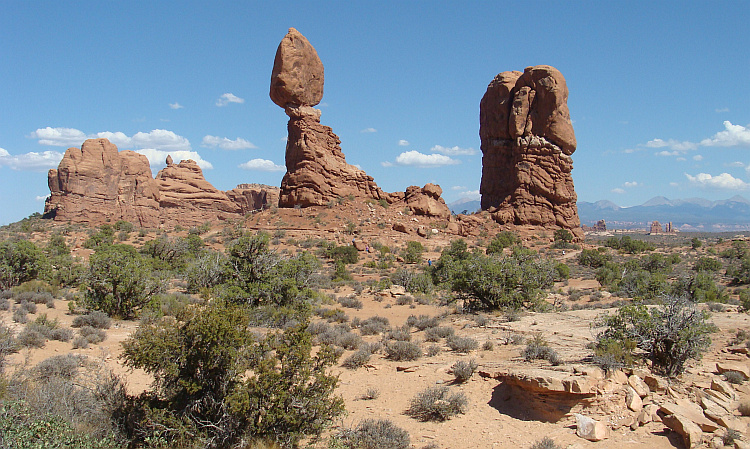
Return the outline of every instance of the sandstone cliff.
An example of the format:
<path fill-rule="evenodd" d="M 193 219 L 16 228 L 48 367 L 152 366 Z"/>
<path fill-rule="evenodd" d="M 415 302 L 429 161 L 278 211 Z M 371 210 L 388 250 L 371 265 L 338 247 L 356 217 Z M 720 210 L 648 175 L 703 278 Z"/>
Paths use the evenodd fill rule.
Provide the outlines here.
<path fill-rule="evenodd" d="M 576 141 L 567 105 L 568 90 L 562 73 L 550 66 L 528 67 L 524 72 L 513 71 L 500 73 L 489 85 L 480 105 L 480 133 L 483 165 L 480 189 L 482 210 L 489 210 L 496 221 L 501 224 L 528 225 L 570 229 L 578 238 L 582 237 L 571 173 L 573 165 L 571 156 L 576 148 Z"/>

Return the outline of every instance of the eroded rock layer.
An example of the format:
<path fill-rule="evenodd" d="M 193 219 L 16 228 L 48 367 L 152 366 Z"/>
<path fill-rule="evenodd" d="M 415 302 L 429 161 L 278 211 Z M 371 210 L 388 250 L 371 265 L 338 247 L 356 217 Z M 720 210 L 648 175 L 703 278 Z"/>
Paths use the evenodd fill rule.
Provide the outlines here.
<path fill-rule="evenodd" d="M 480 189 L 482 210 L 490 210 L 495 221 L 501 224 L 530 225 L 570 229 L 577 237 L 582 237 L 576 203 L 576 195 L 571 174 L 573 167 L 571 156 L 576 148 L 576 141 L 567 105 L 568 92 L 564 77 L 556 68 L 544 65 L 526 68 L 523 73 L 516 71 L 502 72 L 490 83 L 480 105 L 480 133 L 483 165 Z"/>
<path fill-rule="evenodd" d="M 81 148 L 68 148 L 58 168 L 48 171 L 48 182 L 51 193 L 45 204 L 45 215 L 59 221 L 96 224 L 125 220 L 142 227 L 158 227 L 164 224 L 189 226 L 201 224 L 209 221 L 239 218 L 248 212 L 266 207 L 269 203 L 263 201 L 277 201 L 277 188 L 255 185 L 248 189 L 241 185 L 229 192 L 220 191 L 206 181 L 200 168 L 195 161 L 189 160 L 174 164 L 171 157 L 167 157 L 167 167 L 161 170 L 154 180 L 147 157 L 132 151 L 118 151 L 117 147 L 106 139 L 92 139 L 84 142 Z"/>

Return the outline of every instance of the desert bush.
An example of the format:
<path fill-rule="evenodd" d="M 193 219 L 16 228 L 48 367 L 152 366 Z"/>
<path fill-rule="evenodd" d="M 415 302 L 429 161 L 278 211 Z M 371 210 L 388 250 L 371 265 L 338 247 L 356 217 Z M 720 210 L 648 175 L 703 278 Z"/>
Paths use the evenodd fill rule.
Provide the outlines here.
<path fill-rule="evenodd" d="M 127 366 L 144 369 L 156 378 L 153 391 L 135 398 L 123 424 L 135 444 L 143 444 L 147 438 L 163 438 L 167 444 L 187 439 L 204 447 L 230 447 L 244 438 L 266 438 L 292 447 L 304 436 L 318 434 L 337 416 L 343 412 L 343 400 L 333 394 L 338 379 L 325 371 L 337 361 L 331 347 L 325 345 L 313 355 L 306 321 L 280 332 L 272 332 L 261 339 L 248 332 L 249 316 L 245 307 L 216 301 L 193 309 L 193 313 L 182 321 L 162 319 L 152 324 L 142 325 L 125 341 L 123 357 Z"/>
<path fill-rule="evenodd" d="M 99 248 L 90 258 L 88 278 L 86 282 L 85 303 L 89 308 L 101 311 L 111 316 L 115 315 L 126 319 L 134 317 L 137 311 L 149 301 L 152 295 L 160 292 L 165 284 L 161 274 L 153 271 L 150 261 L 137 253 L 133 247 L 126 245 L 112 245 Z"/>
<path fill-rule="evenodd" d="M 379 420 L 367 419 L 362 421 L 354 429 L 344 429 L 338 432 L 335 438 L 338 447 L 345 449 L 408 449 L 410 446 L 410 438 L 408 432 L 398 427 L 389 420 L 377 419 Z"/>
<path fill-rule="evenodd" d="M 453 351 L 461 353 L 467 353 L 478 348 L 478 342 L 474 339 L 470 337 L 462 337 L 455 335 L 447 337 L 446 342 L 450 349 Z"/>
<path fill-rule="evenodd" d="M 414 327 L 420 331 L 430 328 L 437 327 L 440 322 L 440 318 L 436 316 L 432 317 L 426 315 L 422 315 L 416 316 L 411 314 L 407 319 L 406 324 L 409 326 Z"/>
<path fill-rule="evenodd" d="M 553 285 L 555 276 L 554 261 L 541 259 L 537 256 L 518 251 L 509 257 L 487 256 L 477 252 L 467 252 L 464 245 L 454 241 L 449 248 L 445 249 L 431 271 L 434 283 L 446 285 L 461 298 L 468 309 L 489 309 L 533 307 L 540 299 L 542 292 Z"/>
<path fill-rule="evenodd" d="M 6 298 L 0 298 L 0 311 L 6 311 L 10 310 L 11 305 L 9 300 Z"/>
<path fill-rule="evenodd" d="M 530 341 L 527 341 L 527 345 L 522 354 L 526 361 L 539 360 L 547 360 L 553 365 L 558 365 L 562 363 L 561 359 L 555 350 L 549 346 L 548 342 L 544 338 L 541 333 L 536 333 Z"/>
<path fill-rule="evenodd" d="M 14 312 L 12 316 L 12 321 L 20 324 L 24 324 L 28 322 L 28 313 L 27 309 L 19 307 Z"/>
<path fill-rule="evenodd" d="M 631 305 L 620 307 L 616 314 L 604 317 L 602 324 L 607 328 L 598 335 L 599 345 L 613 341 L 620 342 L 624 349 L 633 346 L 644 350 L 647 356 L 652 362 L 655 369 L 671 376 L 683 373 L 687 360 L 700 358 L 701 354 L 710 346 L 710 334 L 716 327 L 708 321 L 709 315 L 697 309 L 694 304 L 683 298 L 667 296 L 661 306 L 649 309 L 643 305 Z"/>
<path fill-rule="evenodd" d="M 613 237 L 608 238 L 603 245 L 611 248 L 616 249 L 632 254 L 634 254 L 646 251 L 652 251 L 656 248 L 651 244 L 641 240 L 634 239 L 629 236 L 622 236 L 621 238 Z"/>
<path fill-rule="evenodd" d="M 724 446 L 734 446 L 735 441 L 740 441 L 743 437 L 743 433 L 735 429 L 727 428 L 722 436 L 722 442 Z"/>
<path fill-rule="evenodd" d="M 450 337 L 454 335 L 454 330 L 452 327 L 438 326 L 436 327 L 430 327 L 425 330 L 425 340 L 429 342 L 437 342 L 441 339 Z"/>
<path fill-rule="evenodd" d="M 636 343 L 631 340 L 620 341 L 609 339 L 605 339 L 598 342 L 595 346 L 595 352 L 592 361 L 606 372 L 611 372 L 633 364 L 634 360 L 633 352 L 636 348 Z"/>
<path fill-rule="evenodd" d="M 361 367 L 365 365 L 369 360 L 372 354 L 369 350 L 359 349 L 347 358 L 342 362 L 342 366 L 349 369 L 356 369 Z"/>
<path fill-rule="evenodd" d="M 385 332 L 390 329 L 389 320 L 386 318 L 378 316 L 374 316 L 364 320 L 359 323 L 359 330 L 361 335 L 376 335 Z"/>
<path fill-rule="evenodd" d="M 742 417 L 743 416 L 750 416 L 750 399 L 746 399 L 741 401 L 738 407 L 738 410 Z"/>
<path fill-rule="evenodd" d="M 34 348 L 41 348 L 45 345 L 46 341 L 46 336 L 38 331 L 39 330 L 29 329 L 27 325 L 16 337 L 16 342 L 19 347 Z"/>
<path fill-rule="evenodd" d="M 188 292 L 197 292 L 204 288 L 211 288 L 223 282 L 226 278 L 226 269 L 227 259 L 223 254 L 213 251 L 205 251 L 187 263 L 184 272 L 184 277 L 188 284 L 187 289 Z"/>
<path fill-rule="evenodd" d="M 410 327 L 407 325 L 401 327 L 389 330 L 385 336 L 385 340 L 407 341 L 411 341 L 412 336 L 411 334 Z"/>
<path fill-rule="evenodd" d="M 496 234 L 492 240 L 488 245 L 486 249 L 486 254 L 490 255 L 493 254 L 501 254 L 504 248 L 511 247 L 519 243 L 520 241 L 516 235 L 510 231 L 501 231 L 500 233 Z"/>
<path fill-rule="evenodd" d="M 416 270 L 407 268 L 399 268 L 389 276 L 393 284 L 403 286 L 409 293 L 429 293 L 433 288 L 433 283 L 431 277 L 426 273 L 420 272 Z"/>
<path fill-rule="evenodd" d="M 428 346 L 426 352 L 427 357 L 433 357 L 437 355 L 441 352 L 442 352 L 442 348 L 438 345 L 433 344 L 433 345 Z"/>
<path fill-rule="evenodd" d="M 361 300 L 353 296 L 349 296 L 347 297 L 343 297 L 338 299 L 338 303 L 343 307 L 356 309 L 358 310 L 363 308 L 363 304 Z"/>
<path fill-rule="evenodd" d="M 492 351 L 494 348 L 494 344 L 492 341 L 488 340 L 489 341 L 485 341 L 482 345 L 482 350 L 488 351 Z"/>
<path fill-rule="evenodd" d="M 0 289 L 6 289 L 34 279 L 47 277 L 51 270 L 48 258 L 41 249 L 32 242 L 24 240 L 18 241 L 6 241 L 0 242 Z"/>
<path fill-rule="evenodd" d="M 414 298 L 410 295 L 401 295 L 396 299 L 395 304 L 398 305 L 412 305 L 414 301 Z"/>
<path fill-rule="evenodd" d="M 372 388 L 368 388 L 362 396 L 360 396 L 360 399 L 365 400 L 373 400 L 377 399 L 380 395 L 380 391 L 376 388 L 370 387 Z"/>
<path fill-rule="evenodd" d="M 722 268 L 722 264 L 720 261 L 710 257 L 703 256 L 698 259 L 695 263 L 693 267 L 693 271 L 709 271 L 714 272 L 718 271 Z"/>
<path fill-rule="evenodd" d="M 421 257 L 425 250 L 424 246 L 420 242 L 416 241 L 407 241 L 407 245 L 402 254 L 405 263 L 410 264 L 415 264 L 421 262 Z"/>
<path fill-rule="evenodd" d="M 23 309 L 27 312 L 31 314 L 36 314 L 38 309 L 37 304 L 33 302 L 24 300 L 19 303 L 18 308 Z"/>
<path fill-rule="evenodd" d="M 50 357 L 38 363 L 34 368 L 34 373 L 41 379 L 48 379 L 52 377 L 58 377 L 68 379 L 74 378 L 78 373 L 79 368 L 84 364 L 85 357 L 78 355 L 68 354 Z"/>
<path fill-rule="evenodd" d="M 422 349 L 420 344 L 418 343 L 407 341 L 388 341 L 385 346 L 386 358 L 396 361 L 411 361 L 419 359 L 422 355 Z"/>
<path fill-rule="evenodd" d="M 0 380 L 4 372 L 5 363 L 8 356 L 18 351 L 19 346 L 14 337 L 14 333 L 11 329 L 1 322 L 0 323 Z"/>
<path fill-rule="evenodd" d="M 468 361 L 460 360 L 454 363 L 451 368 L 451 372 L 454 376 L 457 383 L 462 383 L 468 381 L 474 373 L 478 367 L 477 362 L 473 359 Z"/>
<path fill-rule="evenodd" d="M 740 385 L 745 382 L 745 378 L 744 374 L 738 371 L 729 370 L 723 373 L 723 375 L 726 381 L 732 384 Z"/>
<path fill-rule="evenodd" d="M 534 443 L 529 449 L 562 449 L 555 441 L 548 437 L 544 437 L 544 438 Z"/>
<path fill-rule="evenodd" d="M 317 336 L 317 340 L 322 344 L 335 345 L 350 350 L 356 350 L 362 342 L 361 337 L 351 332 L 345 328 L 339 325 L 331 328 Z"/>
<path fill-rule="evenodd" d="M 316 336 L 324 333 L 330 330 L 331 326 L 327 322 L 321 321 L 313 321 L 315 322 L 310 322 L 307 328 L 308 331 L 311 335 Z"/>
<path fill-rule="evenodd" d="M 444 421 L 456 415 L 465 413 L 468 402 L 468 400 L 462 392 L 451 394 L 447 386 L 438 386 L 425 389 L 412 398 L 406 414 L 421 421 Z"/>
<path fill-rule="evenodd" d="M 107 314 L 100 311 L 94 311 L 84 315 L 76 316 L 73 321 L 70 327 L 77 328 L 88 326 L 99 329 L 109 329 L 111 325 L 111 318 Z"/>
<path fill-rule="evenodd" d="M 97 344 L 103 342 L 106 338 L 106 334 L 104 330 L 95 328 L 90 326 L 85 326 L 80 328 L 78 332 L 80 336 L 86 339 L 89 344 Z"/>
<path fill-rule="evenodd" d="M 612 257 L 611 255 L 599 249 L 583 249 L 578 257 L 578 263 L 583 266 L 587 266 L 593 268 L 597 268 L 605 266 L 606 263 L 611 261 Z"/>
<path fill-rule="evenodd" d="M 326 250 L 326 256 L 331 259 L 335 261 L 340 261 L 345 264 L 353 264 L 357 263 L 359 257 L 358 250 L 353 246 L 349 245 L 341 246 L 337 246 L 333 245 Z"/>
<path fill-rule="evenodd" d="M 84 337 L 79 335 L 74 338 L 72 342 L 72 348 L 75 349 L 86 349 L 89 347 L 89 343 L 87 339 L 87 338 Z"/>

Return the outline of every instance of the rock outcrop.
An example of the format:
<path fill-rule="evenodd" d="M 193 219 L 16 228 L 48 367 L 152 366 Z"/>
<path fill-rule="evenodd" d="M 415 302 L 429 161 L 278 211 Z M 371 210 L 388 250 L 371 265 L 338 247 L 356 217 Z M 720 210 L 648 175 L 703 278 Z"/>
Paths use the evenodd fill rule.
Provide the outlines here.
<path fill-rule="evenodd" d="M 480 132 L 483 166 L 480 189 L 482 209 L 491 211 L 494 220 L 501 224 L 527 225 L 569 229 L 579 238 L 583 236 L 577 211 L 576 198 L 571 173 L 573 166 L 571 156 L 576 148 L 576 141 L 567 106 L 568 91 L 564 77 L 556 68 L 545 65 L 526 68 L 523 73 L 516 71 L 502 72 L 490 83 L 480 105 Z"/>
<path fill-rule="evenodd" d="M 194 160 L 184 160 L 177 164 L 171 163 L 168 159 L 166 167 L 157 174 L 156 181 L 159 186 L 160 196 L 159 204 L 161 209 L 171 211 L 167 214 L 163 214 L 163 222 L 170 224 L 198 224 L 215 219 L 224 220 L 240 216 L 242 211 L 239 205 L 228 197 L 226 193 L 217 189 L 205 180 L 201 169 Z"/>
<path fill-rule="evenodd" d="M 220 191 L 206 181 L 200 168 L 195 161 L 189 160 L 174 164 L 171 157 L 167 156 L 167 166 L 158 173 L 154 180 L 147 157 L 132 151 L 118 151 L 117 147 L 106 139 L 92 139 L 84 142 L 81 148 L 68 148 L 58 168 L 48 171 L 48 182 L 51 193 L 45 204 L 45 216 L 60 221 L 95 224 L 125 220 L 142 227 L 158 227 L 163 224 L 189 226 L 201 224 L 209 221 L 239 218 L 249 211 L 263 208 L 268 203 L 263 201 L 277 201 L 278 195 L 273 188 L 259 188 L 245 189 L 241 186 L 229 192 Z"/>
<path fill-rule="evenodd" d="M 108 221 L 125 220 L 144 227 L 153 227 L 159 225 L 159 208 L 160 194 L 158 185 L 153 178 L 147 157 L 132 151 L 118 151 L 117 147 L 106 139 L 91 139 L 84 142 L 81 148 L 68 148 L 57 169 L 51 169 L 48 173 L 48 183 L 51 194 L 45 202 L 45 216 L 52 217 L 60 221 L 96 223 L 104 223 Z"/>
<path fill-rule="evenodd" d="M 279 188 L 277 187 L 260 184 L 239 184 L 236 188 L 225 192 L 230 199 L 240 206 L 242 214 L 278 205 L 279 193 Z"/>
<path fill-rule="evenodd" d="M 450 210 L 443 199 L 441 198 L 442 188 L 438 185 L 428 183 L 422 188 L 415 186 L 411 186 L 406 189 L 404 196 L 404 200 L 406 204 L 410 208 L 412 212 L 418 215 L 423 215 L 445 219 L 450 218 L 451 214 Z"/>
<path fill-rule="evenodd" d="M 393 198 L 379 188 L 372 178 L 360 169 L 348 164 L 340 147 L 340 141 L 331 128 L 320 124 L 320 111 L 312 107 L 320 102 L 323 92 L 323 66 L 314 48 L 296 29 L 290 28 L 288 33 L 282 40 L 277 51 L 272 72 L 270 94 L 272 101 L 284 109 L 289 118 L 288 127 L 288 138 L 285 155 L 287 171 L 281 182 L 279 206 L 284 207 L 324 205 L 340 197 L 383 199 L 393 202 Z"/>

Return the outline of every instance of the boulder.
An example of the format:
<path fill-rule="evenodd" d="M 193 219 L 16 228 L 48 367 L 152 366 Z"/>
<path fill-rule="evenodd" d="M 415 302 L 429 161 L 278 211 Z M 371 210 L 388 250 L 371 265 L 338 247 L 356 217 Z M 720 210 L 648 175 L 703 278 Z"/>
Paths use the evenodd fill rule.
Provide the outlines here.
<path fill-rule="evenodd" d="M 501 224 L 539 226 L 551 229 L 568 228 L 578 240 L 583 238 L 571 173 L 573 167 L 571 156 L 577 146 L 567 105 L 568 92 L 564 77 L 558 70 L 550 66 L 527 67 L 523 73 L 515 71 L 499 73 L 489 85 L 480 103 L 480 134 L 483 157 L 480 189 L 482 209 L 491 211 L 493 219 Z"/>
<path fill-rule="evenodd" d="M 323 95 L 324 81 L 324 67 L 315 49 L 304 36 L 294 28 L 290 28 L 278 46 L 271 75 L 270 98 L 279 106 L 284 108 L 289 104 L 301 106 L 316 106 L 321 100 Z"/>
<path fill-rule="evenodd" d="M 719 379 L 716 378 L 712 379 L 710 388 L 715 391 L 721 393 L 726 396 L 732 401 L 736 400 L 736 393 L 729 383 Z"/>
<path fill-rule="evenodd" d="M 717 430 L 719 426 L 705 416 L 701 407 L 696 404 L 683 400 L 676 402 L 666 402 L 660 405 L 660 411 L 666 415 L 677 415 L 689 420 L 699 427 L 702 431 L 711 432 Z"/>
<path fill-rule="evenodd" d="M 658 414 L 659 406 L 655 404 L 648 404 L 640 411 L 636 419 L 639 425 L 643 425 L 652 422 L 657 422 L 662 421 Z"/>
<path fill-rule="evenodd" d="M 637 393 L 640 398 L 646 397 L 650 392 L 648 385 L 644 382 L 640 376 L 634 374 L 628 377 L 628 385 L 633 388 L 633 390 Z"/>
<path fill-rule="evenodd" d="M 595 394 L 596 388 L 598 381 L 595 379 L 585 375 L 576 375 L 561 371 L 557 371 L 539 368 L 530 368 L 526 369 L 520 369 L 501 371 L 486 375 L 501 380 L 509 384 L 516 385 L 527 391 L 543 393 L 564 393 L 578 395 L 585 397 Z"/>
<path fill-rule="evenodd" d="M 627 408 L 636 413 L 642 411 L 643 405 L 641 398 L 635 390 L 630 386 L 626 386 L 626 404 Z"/>
<path fill-rule="evenodd" d="M 689 449 L 700 446 L 702 443 L 702 437 L 703 433 L 699 427 L 689 419 L 679 414 L 671 414 L 663 418 L 662 421 L 665 425 L 683 437 L 685 447 Z"/>
<path fill-rule="evenodd" d="M 647 375 L 643 377 L 644 382 L 648 385 L 650 391 L 658 393 L 662 393 L 666 391 L 669 385 L 667 381 L 663 378 L 655 375 Z"/>
<path fill-rule="evenodd" d="M 595 419 L 576 413 L 574 415 L 576 422 L 576 435 L 590 441 L 600 441 L 609 437 L 610 431 L 606 424 L 600 421 L 594 420 Z"/>
<path fill-rule="evenodd" d="M 451 212 L 443 199 L 441 198 L 442 190 L 439 185 L 428 183 L 422 188 L 415 186 L 408 187 L 405 192 L 405 202 L 410 208 L 414 214 L 446 219 L 451 216 Z"/>

